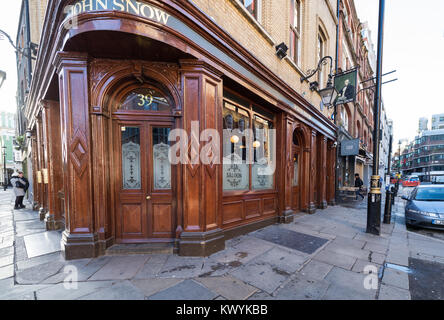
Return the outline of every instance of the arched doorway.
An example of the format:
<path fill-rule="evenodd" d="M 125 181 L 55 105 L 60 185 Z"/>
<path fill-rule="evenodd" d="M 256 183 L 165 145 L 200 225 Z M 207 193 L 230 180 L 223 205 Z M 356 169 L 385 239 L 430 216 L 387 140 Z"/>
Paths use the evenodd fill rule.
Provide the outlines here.
<path fill-rule="evenodd" d="M 299 129 L 295 129 L 293 133 L 292 146 L 292 204 L 292 208 L 296 213 L 302 209 L 302 196 L 301 198 L 302 190 L 302 183 L 301 174 L 303 171 L 302 160 L 303 162 L 303 137 L 302 133 Z"/>
<path fill-rule="evenodd" d="M 168 134 L 174 127 L 174 119 L 172 115 L 174 108 L 174 101 L 167 89 L 160 83 L 153 81 L 146 81 L 142 83 L 133 80 L 117 89 L 113 99 L 115 103 L 112 111 L 113 151 L 113 160 L 111 176 L 113 176 L 115 200 L 115 228 L 116 243 L 173 242 L 176 222 L 175 216 L 176 208 L 176 180 L 175 167 L 171 165 L 168 157 L 169 147 Z"/>

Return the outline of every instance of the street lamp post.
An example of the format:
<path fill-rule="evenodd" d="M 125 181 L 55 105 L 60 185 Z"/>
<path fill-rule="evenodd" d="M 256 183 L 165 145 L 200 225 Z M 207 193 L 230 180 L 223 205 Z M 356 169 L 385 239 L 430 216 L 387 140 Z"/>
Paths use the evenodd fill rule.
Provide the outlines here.
<path fill-rule="evenodd" d="M 389 177 L 389 182 L 388 187 L 386 191 L 386 195 L 384 215 L 384 223 L 386 224 L 390 224 L 391 219 L 392 201 L 392 191 L 390 190 L 391 164 L 391 159 L 392 145 L 393 135 L 390 135 L 389 147 L 387 174 Z"/>
<path fill-rule="evenodd" d="M 385 0 L 379 0 L 379 12 L 377 61 L 376 84 L 374 107 L 374 116 L 375 122 L 373 136 L 373 170 L 371 180 L 370 190 L 368 198 L 367 217 L 367 225 L 366 232 L 375 235 L 380 235 L 381 213 L 381 196 L 379 170 L 379 148 L 380 112 L 381 108 L 382 70 L 383 46 L 384 22 Z"/>
<path fill-rule="evenodd" d="M 2 147 L 3 151 L 3 156 L 4 172 L 4 182 L 3 180 L 4 186 L 4 191 L 8 190 L 7 189 L 7 176 L 6 159 L 6 146 L 4 146 Z"/>

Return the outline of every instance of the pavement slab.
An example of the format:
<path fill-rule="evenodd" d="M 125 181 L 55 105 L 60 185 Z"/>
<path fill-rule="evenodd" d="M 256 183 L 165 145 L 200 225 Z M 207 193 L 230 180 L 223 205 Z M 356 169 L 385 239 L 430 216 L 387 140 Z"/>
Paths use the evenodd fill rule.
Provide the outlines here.
<path fill-rule="evenodd" d="M 131 283 L 144 293 L 145 297 L 148 297 L 158 292 L 162 291 L 175 285 L 185 280 L 176 278 L 152 278 L 150 279 L 135 279 L 131 280 Z"/>
<path fill-rule="evenodd" d="M 393 287 L 397 287 L 402 289 L 409 290 L 409 280 L 408 273 L 401 271 L 385 267 L 384 274 L 383 273 L 382 283 L 389 286 Z"/>
<path fill-rule="evenodd" d="M 1 267 L 0 268 L 0 280 L 15 276 L 14 275 L 14 267 L 12 264 L 7 266 Z"/>
<path fill-rule="evenodd" d="M 378 299 L 381 300 L 411 300 L 411 296 L 409 290 L 402 289 L 383 284 L 381 284 Z"/>
<path fill-rule="evenodd" d="M 170 278 L 193 278 L 198 276 L 202 271 L 202 269 L 204 258 L 198 257 L 185 257 L 173 255 L 169 255 L 167 260 L 158 274 L 159 277 Z"/>
<path fill-rule="evenodd" d="M 93 281 L 89 282 L 71 282 L 68 286 L 63 283 L 52 285 L 42 289 L 36 291 L 36 296 L 37 300 L 75 300 L 87 295 L 91 294 L 103 288 L 109 287 L 116 283 L 116 281 Z"/>
<path fill-rule="evenodd" d="M 230 273 L 233 276 L 241 280 L 270 294 L 272 294 L 291 274 L 267 263 L 261 262 L 252 261 L 247 264 L 241 267 Z"/>
<path fill-rule="evenodd" d="M 150 300 L 211 300 L 217 298 L 218 294 L 210 290 L 200 283 L 193 280 L 185 280 L 174 286 L 159 292 L 147 298 Z"/>
<path fill-rule="evenodd" d="M 225 276 L 221 277 L 202 277 L 195 280 L 201 283 L 212 291 L 229 300 L 243 300 L 247 299 L 256 292 L 259 290 L 252 286 L 247 284 L 242 281 L 231 276 Z"/>
<path fill-rule="evenodd" d="M 385 245 L 368 242 L 367 242 L 364 247 L 364 249 L 369 250 L 369 251 L 378 253 L 382 254 L 386 254 L 388 250 L 388 246 Z"/>
<path fill-rule="evenodd" d="M 98 290 L 93 293 L 80 297 L 79 300 L 144 300 L 145 296 L 144 293 L 135 286 L 129 281 L 125 279 L 125 281 L 116 282 L 116 283 L 108 287 L 103 288 Z"/>
<path fill-rule="evenodd" d="M 329 288 L 324 298 L 327 299 L 349 299 L 351 294 L 356 294 L 355 299 L 374 299 L 376 295 L 377 290 L 373 289 L 366 289 L 364 285 L 364 281 L 367 275 L 354 272 L 342 269 L 343 268 L 334 267 L 324 279 L 333 284 Z"/>
<path fill-rule="evenodd" d="M 10 265 L 12 265 L 14 261 L 14 255 L 7 255 L 9 256 L 0 257 L 0 267 L 4 267 Z"/>
<path fill-rule="evenodd" d="M 17 271 L 16 276 L 16 282 L 19 284 L 37 284 L 50 277 L 58 273 L 65 266 L 66 262 L 48 262 L 43 264 L 32 267 L 21 271 Z"/>
<path fill-rule="evenodd" d="M 24 236 L 24 240 L 28 258 L 31 258 L 48 254 L 56 252 L 61 251 L 61 238 L 62 236 L 60 232 L 56 231 L 48 231 L 46 232 L 38 233 L 30 235 Z"/>
<path fill-rule="evenodd" d="M 90 280 L 94 281 L 103 280 L 121 280 L 130 279 L 134 277 L 138 271 L 140 271 L 144 264 L 149 258 L 147 255 L 129 255 L 127 256 L 112 256 L 110 260 L 98 271 L 93 275 L 91 276 Z"/>
<path fill-rule="evenodd" d="M 257 257 L 253 260 L 256 263 L 264 263 L 269 264 L 278 270 L 291 274 L 301 269 L 303 264 L 307 261 L 308 258 L 301 255 L 296 254 L 294 250 L 288 250 L 276 247 Z"/>
<path fill-rule="evenodd" d="M 0 300 L 35 300 L 35 295 L 36 291 L 37 291 L 44 288 L 48 288 L 48 285 L 18 285 L 5 292 L 0 292 Z"/>
<path fill-rule="evenodd" d="M 150 255 L 148 259 L 145 263 L 141 270 L 135 275 L 134 279 L 148 279 L 156 277 L 161 270 L 167 260 L 169 256 L 170 255 L 162 254 L 152 254 L 154 255 Z"/>
<path fill-rule="evenodd" d="M 314 260 L 312 260 L 307 264 L 306 264 L 300 272 L 301 275 L 308 278 L 316 280 L 323 280 L 333 267 L 333 265 L 318 261 Z"/>
<path fill-rule="evenodd" d="M 320 280 L 312 279 L 301 274 L 297 274 L 295 278 L 294 278 L 289 282 L 282 288 L 278 290 L 274 298 L 280 300 L 318 300 L 322 298 L 325 294 L 330 284 L 327 280 Z"/>
<path fill-rule="evenodd" d="M 314 260 L 322 262 L 329 264 L 346 269 L 351 270 L 357 259 L 357 258 L 347 255 L 325 250 L 324 250 L 315 255 Z"/>
<path fill-rule="evenodd" d="M 359 258 L 353 266 L 352 271 L 355 272 L 359 273 L 363 273 L 367 272 L 365 271 L 369 266 L 373 266 L 377 268 L 379 272 L 379 270 L 383 267 L 382 266 L 381 264 L 377 264 L 373 262 L 371 262 L 367 260 L 361 260 Z"/>

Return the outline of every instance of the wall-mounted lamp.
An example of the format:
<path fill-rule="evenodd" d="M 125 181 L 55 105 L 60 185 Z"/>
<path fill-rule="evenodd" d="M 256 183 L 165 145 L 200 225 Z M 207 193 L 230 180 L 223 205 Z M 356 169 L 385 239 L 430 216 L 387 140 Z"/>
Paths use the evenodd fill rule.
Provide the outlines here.
<path fill-rule="evenodd" d="M 28 130 L 25 131 L 25 135 L 27 139 L 30 139 L 32 136 L 32 131 L 28 129 Z"/>
<path fill-rule="evenodd" d="M 287 54 L 288 49 L 287 45 L 283 42 L 281 43 L 275 47 L 276 49 L 276 53 L 279 58 L 280 59 L 284 59 Z"/>
<path fill-rule="evenodd" d="M 322 99 L 323 105 L 328 107 L 333 106 L 335 100 L 338 94 L 338 93 L 333 85 L 333 78 L 332 71 L 333 59 L 329 56 L 325 56 L 319 61 L 316 69 L 312 71 L 306 76 L 301 77 L 301 83 L 306 80 L 307 80 L 317 73 L 321 71 L 322 66 L 329 62 L 326 60 L 330 60 L 330 72 L 328 76 L 328 81 L 326 87 L 320 90 L 318 90 L 319 85 L 317 81 L 310 82 L 310 89 L 313 91 L 317 90 L 320 95 Z"/>

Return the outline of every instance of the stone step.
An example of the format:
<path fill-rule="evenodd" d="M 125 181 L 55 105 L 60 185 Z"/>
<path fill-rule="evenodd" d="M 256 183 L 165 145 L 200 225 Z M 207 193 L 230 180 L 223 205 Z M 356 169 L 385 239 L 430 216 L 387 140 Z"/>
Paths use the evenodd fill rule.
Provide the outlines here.
<path fill-rule="evenodd" d="M 143 243 L 141 244 L 117 244 L 113 245 L 106 250 L 105 255 L 114 255 L 137 254 L 173 254 L 174 248 L 174 243 Z"/>

